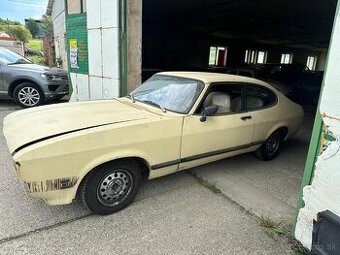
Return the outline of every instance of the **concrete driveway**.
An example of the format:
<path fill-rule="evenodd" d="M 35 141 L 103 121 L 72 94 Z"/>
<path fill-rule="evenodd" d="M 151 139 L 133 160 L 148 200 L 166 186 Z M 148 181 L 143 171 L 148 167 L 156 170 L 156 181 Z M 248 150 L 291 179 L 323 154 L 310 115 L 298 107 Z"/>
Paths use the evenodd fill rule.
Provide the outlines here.
<path fill-rule="evenodd" d="M 291 229 L 295 219 L 297 202 L 299 197 L 300 189 L 314 121 L 315 117 L 315 107 L 311 106 L 304 106 L 305 116 L 303 124 L 299 131 L 294 137 L 286 142 L 282 147 L 280 155 L 272 161 L 266 162 L 258 160 L 252 153 L 241 155 L 196 168 L 194 170 L 198 176 L 211 182 L 232 200 L 255 215 L 268 217 L 278 223 L 282 223 L 289 229 Z"/>
<path fill-rule="evenodd" d="M 289 243 L 284 239 L 270 237 L 259 224 L 258 219 L 227 199 L 223 195 L 216 194 L 201 185 L 189 173 L 180 173 L 149 182 L 143 186 L 135 202 L 123 211 L 106 217 L 93 215 L 78 202 L 67 206 L 49 207 L 44 202 L 27 197 L 23 192 L 22 188 L 15 174 L 10 155 L 1 132 L 0 141 L 0 254 L 101 254 L 105 253 L 114 254 L 291 254 Z M 9 101 L 0 103 L 0 127 L 2 131 L 2 119 L 8 114 L 19 108 Z"/>

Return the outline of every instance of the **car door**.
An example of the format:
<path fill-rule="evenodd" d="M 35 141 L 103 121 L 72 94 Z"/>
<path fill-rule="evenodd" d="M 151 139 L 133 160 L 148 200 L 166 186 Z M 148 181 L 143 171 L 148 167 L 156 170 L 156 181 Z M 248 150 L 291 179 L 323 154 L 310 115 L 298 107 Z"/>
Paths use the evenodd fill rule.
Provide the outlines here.
<path fill-rule="evenodd" d="M 236 153 L 245 148 L 249 147 L 252 139 L 253 131 L 253 120 L 248 114 L 244 112 L 244 104 L 245 88 L 244 84 L 234 84 L 227 83 L 223 84 L 212 84 L 208 90 L 200 105 L 196 111 L 196 114 L 184 117 L 181 153 L 181 163 L 178 170 L 189 168 L 205 163 L 207 163 L 226 156 L 226 153 Z M 225 101 L 229 101 L 229 105 L 222 105 L 227 111 L 220 111 L 213 116 L 209 116 L 204 122 L 200 121 L 200 112 L 204 106 L 218 104 L 218 101 L 213 103 L 211 98 L 215 98 L 216 94 Z M 225 94 L 231 98 L 226 99 Z"/>
<path fill-rule="evenodd" d="M 247 111 L 252 118 L 254 129 L 254 131 L 252 139 L 252 143 L 260 143 L 265 141 L 273 128 L 278 122 L 282 118 L 277 113 L 275 107 L 277 105 L 278 101 L 276 94 L 270 89 L 263 86 L 258 85 L 254 84 L 246 84 L 246 92 L 247 96 L 246 99 Z"/>

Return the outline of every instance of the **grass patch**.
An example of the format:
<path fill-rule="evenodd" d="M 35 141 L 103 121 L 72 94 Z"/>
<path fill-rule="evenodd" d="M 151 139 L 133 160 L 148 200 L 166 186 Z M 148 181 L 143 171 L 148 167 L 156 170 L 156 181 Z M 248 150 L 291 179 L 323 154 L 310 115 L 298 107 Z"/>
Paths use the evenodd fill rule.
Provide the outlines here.
<path fill-rule="evenodd" d="M 294 246 L 293 247 L 293 255 L 308 255 L 309 253 L 310 252 L 301 245 L 302 244 L 298 244 Z"/>
<path fill-rule="evenodd" d="M 272 236 L 275 235 L 281 235 L 285 233 L 285 232 L 284 228 L 280 227 L 280 224 L 276 224 L 274 221 L 267 217 L 261 216 L 259 219 L 260 226 L 264 227 L 267 234 Z"/>
<path fill-rule="evenodd" d="M 282 224 L 280 223 L 278 224 L 274 222 L 274 221 L 267 217 L 261 216 L 263 217 L 259 217 L 259 222 L 261 227 L 262 226 L 267 234 L 272 237 L 277 236 L 281 236 L 287 240 L 290 244 L 292 251 L 292 255 L 305 255 L 309 254 L 309 251 L 301 245 L 301 243 L 296 240 L 293 236 L 292 233 L 285 228 L 280 226 Z"/>
<path fill-rule="evenodd" d="M 37 51 L 43 51 L 43 41 L 40 39 L 33 39 L 29 41 L 26 45 L 26 47 L 32 50 Z"/>
<path fill-rule="evenodd" d="M 191 173 L 194 178 L 203 186 L 210 190 L 214 193 L 216 194 L 220 194 L 221 192 L 221 191 L 214 183 L 210 182 L 209 181 L 204 179 L 199 176 L 194 172 Z"/>
<path fill-rule="evenodd" d="M 25 57 L 34 63 L 34 64 L 45 65 L 45 58 L 41 56 L 27 56 Z"/>

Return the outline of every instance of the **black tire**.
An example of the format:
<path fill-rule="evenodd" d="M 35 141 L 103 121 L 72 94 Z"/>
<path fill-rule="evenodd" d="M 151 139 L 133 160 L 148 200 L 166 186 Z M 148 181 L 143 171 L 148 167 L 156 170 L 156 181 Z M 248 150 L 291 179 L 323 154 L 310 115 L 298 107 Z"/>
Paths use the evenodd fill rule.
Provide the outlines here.
<path fill-rule="evenodd" d="M 20 84 L 16 87 L 14 91 L 13 96 L 17 104 L 24 108 L 28 108 L 37 106 L 42 104 L 44 100 L 44 95 L 39 87 L 35 84 L 31 82 L 25 82 Z"/>
<path fill-rule="evenodd" d="M 123 209 L 131 203 L 137 194 L 141 184 L 141 172 L 136 163 L 131 160 L 121 160 L 116 162 L 110 163 L 97 168 L 93 171 L 84 179 L 80 188 L 80 195 L 83 202 L 86 207 L 93 212 L 100 215 L 106 215 L 114 213 Z"/>
<path fill-rule="evenodd" d="M 261 160 L 265 161 L 269 161 L 274 159 L 275 158 L 279 155 L 280 151 L 283 141 L 281 132 L 277 131 L 273 132 L 268 138 L 255 152 L 256 157 Z"/>

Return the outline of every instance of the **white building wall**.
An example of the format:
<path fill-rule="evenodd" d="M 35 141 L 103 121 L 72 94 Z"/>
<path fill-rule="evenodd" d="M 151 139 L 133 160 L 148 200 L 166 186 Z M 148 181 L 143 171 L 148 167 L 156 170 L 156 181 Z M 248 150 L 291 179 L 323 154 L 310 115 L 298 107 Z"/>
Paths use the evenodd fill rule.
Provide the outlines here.
<path fill-rule="evenodd" d="M 52 13 L 51 15 L 52 17 L 54 29 L 54 38 L 55 46 L 56 58 L 61 58 L 62 60 L 62 66 L 66 71 L 67 67 L 67 63 L 66 42 L 66 32 L 65 11 L 65 1 L 61 0 L 56 0 L 53 4 Z"/>
<path fill-rule="evenodd" d="M 72 73 L 70 74 L 73 88 L 73 92 L 70 101 L 79 101 L 103 99 L 118 97 L 120 94 L 119 41 L 119 0 L 87 0 L 86 6 L 88 41 L 88 55 L 89 71 L 88 75 Z"/>
<path fill-rule="evenodd" d="M 317 214 L 322 211 L 329 210 L 340 216 L 340 130 L 340 79 L 339 71 L 340 63 L 340 24 L 339 5 L 335 20 L 332 38 L 329 50 L 323 89 L 321 99 L 320 112 L 328 132 L 330 132 L 337 140 L 329 143 L 327 149 L 318 157 L 314 176 L 312 184 L 304 188 L 303 193 L 303 199 L 306 206 L 300 210 L 295 231 L 295 237 L 306 247 L 311 249 L 312 239 L 313 219 L 317 220 Z"/>
<path fill-rule="evenodd" d="M 119 4 L 118 0 L 87 0 L 87 18 L 88 40 L 89 75 L 89 99 L 102 99 L 115 97 L 119 97 L 119 86 L 120 82 L 119 71 L 119 24 L 118 20 L 119 10 Z"/>

